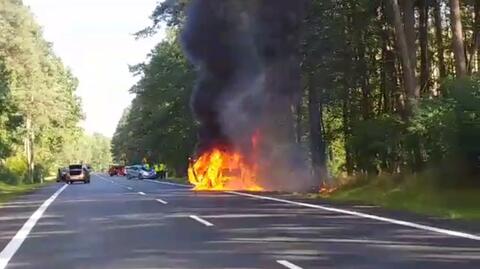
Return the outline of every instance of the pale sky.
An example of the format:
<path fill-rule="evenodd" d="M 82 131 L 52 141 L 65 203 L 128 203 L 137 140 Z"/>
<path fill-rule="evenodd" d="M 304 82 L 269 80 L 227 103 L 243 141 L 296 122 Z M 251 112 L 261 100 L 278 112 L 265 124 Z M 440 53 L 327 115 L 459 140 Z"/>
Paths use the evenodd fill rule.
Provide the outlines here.
<path fill-rule="evenodd" d="M 79 87 L 77 93 L 82 98 L 82 105 L 86 120 L 81 124 L 88 133 L 98 132 L 111 137 L 125 107 L 129 105 L 133 97 L 127 92 L 137 79 L 128 72 L 128 65 L 136 64 L 144 61 L 146 56 L 164 35 L 160 34 L 147 39 L 135 40 L 132 34 L 152 24 L 149 18 L 158 1 L 156 0 L 24 0 L 25 4 L 30 7 L 35 16 L 37 21 L 43 28 L 45 39 L 54 43 L 54 51 L 72 71 L 79 80 Z"/>

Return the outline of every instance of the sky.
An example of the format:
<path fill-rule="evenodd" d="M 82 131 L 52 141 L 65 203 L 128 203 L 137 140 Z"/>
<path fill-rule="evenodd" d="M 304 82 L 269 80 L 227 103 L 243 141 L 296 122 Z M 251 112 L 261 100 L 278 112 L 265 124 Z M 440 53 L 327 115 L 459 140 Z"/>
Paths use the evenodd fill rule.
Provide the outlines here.
<path fill-rule="evenodd" d="M 128 70 L 128 66 L 145 61 L 146 56 L 161 39 L 164 35 L 160 33 L 153 37 L 136 40 L 132 34 L 152 24 L 149 18 L 158 1 L 154 0 L 24 0 L 24 4 L 30 7 L 38 23 L 42 26 L 46 40 L 53 43 L 54 51 L 72 71 L 79 80 L 77 95 L 81 97 L 83 110 L 86 118 L 81 124 L 88 133 L 96 132 L 111 137 L 124 110 L 130 103 L 133 97 L 128 91 L 138 79 L 132 76 Z"/>

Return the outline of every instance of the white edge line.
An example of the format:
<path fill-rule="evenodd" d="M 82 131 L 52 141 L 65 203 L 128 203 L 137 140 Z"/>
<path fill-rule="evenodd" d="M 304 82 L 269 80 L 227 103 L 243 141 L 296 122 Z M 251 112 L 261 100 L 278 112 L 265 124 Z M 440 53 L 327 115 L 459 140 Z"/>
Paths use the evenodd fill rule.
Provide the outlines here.
<path fill-rule="evenodd" d="M 11 259 L 22 245 L 24 241 L 28 236 L 31 231 L 46 210 L 50 205 L 63 191 L 68 185 L 66 184 L 59 189 L 49 198 L 42 203 L 42 204 L 30 217 L 0 253 L 0 269 L 5 269 Z"/>
<path fill-rule="evenodd" d="M 143 192 L 138 192 L 139 195 L 145 196 L 146 194 Z"/>
<path fill-rule="evenodd" d="M 215 225 L 199 217 L 194 215 L 190 215 L 189 217 L 209 227 L 213 226 Z"/>
<path fill-rule="evenodd" d="M 161 199 L 156 199 L 156 201 L 165 205 L 169 203 Z"/>
<path fill-rule="evenodd" d="M 302 267 L 300 267 L 286 260 L 277 260 L 276 262 L 286 267 L 286 268 L 293 269 L 302 269 Z"/>
<path fill-rule="evenodd" d="M 312 208 L 320 209 L 328 211 L 360 217 L 394 224 L 417 229 L 438 233 L 451 236 L 463 238 L 480 241 L 480 236 L 473 234 L 440 228 L 424 225 L 406 221 L 389 218 L 348 210 L 335 208 L 300 202 L 297 202 L 283 199 L 264 196 L 245 193 L 232 191 L 226 191 L 226 193 L 238 195 L 257 199 L 268 200 L 283 203 Z"/>
<path fill-rule="evenodd" d="M 290 204 L 304 207 L 320 209 L 332 212 L 356 216 L 360 217 L 394 224 L 417 229 L 438 233 L 446 235 L 480 241 L 480 236 L 473 234 L 446 229 L 429 226 L 406 221 L 399 220 L 390 218 L 382 217 L 370 214 L 362 213 L 354 211 L 335 208 L 300 202 L 297 202 L 283 199 L 265 196 L 251 194 L 233 191 L 224 191 L 226 193 L 258 199 L 274 201 L 282 203 Z M 147 181 L 159 184 L 171 185 L 175 186 L 186 187 L 193 187 L 189 185 L 165 182 L 151 180 L 147 180 Z"/>

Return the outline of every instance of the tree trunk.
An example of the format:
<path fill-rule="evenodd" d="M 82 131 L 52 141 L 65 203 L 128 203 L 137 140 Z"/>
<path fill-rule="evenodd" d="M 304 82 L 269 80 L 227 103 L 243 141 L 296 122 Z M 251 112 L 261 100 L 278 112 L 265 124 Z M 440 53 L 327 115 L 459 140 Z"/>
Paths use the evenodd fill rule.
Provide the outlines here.
<path fill-rule="evenodd" d="M 401 14 L 400 9 L 398 4 L 398 0 L 389 0 L 393 13 L 395 33 L 397 46 L 400 56 L 402 65 L 404 81 L 407 99 L 407 117 L 411 116 L 413 109 L 416 105 L 418 97 L 417 84 L 415 74 L 415 70 L 413 70 L 412 66 L 410 59 L 411 54 L 408 46 L 404 28 L 401 19 Z"/>
<path fill-rule="evenodd" d="M 475 0 L 475 30 L 477 35 L 475 39 L 475 46 L 476 44 L 475 51 L 475 63 L 476 61 L 475 67 L 477 68 L 476 71 L 477 72 L 479 71 L 480 65 L 480 0 Z"/>
<path fill-rule="evenodd" d="M 470 75 L 473 71 L 475 66 L 477 72 L 478 72 L 480 40 L 480 1 L 475 1 L 474 4 L 474 21 L 473 32 L 472 43 L 470 51 L 470 56 L 468 64 L 468 71 Z"/>
<path fill-rule="evenodd" d="M 440 78 L 445 78 L 447 75 L 445 60 L 444 44 L 443 37 L 442 17 L 441 10 L 441 0 L 436 0 L 434 4 L 434 13 L 436 44 L 437 51 L 438 57 L 438 62 L 439 72 Z"/>
<path fill-rule="evenodd" d="M 417 56 L 416 58 L 416 43 L 415 20 L 415 0 L 402 0 L 403 13 L 404 23 L 404 28 L 406 40 L 410 61 L 411 68 L 416 75 Z"/>
<path fill-rule="evenodd" d="M 348 176 L 353 175 L 354 169 L 354 167 L 351 148 L 349 144 L 349 139 L 351 135 L 351 130 L 349 118 L 349 114 L 350 102 L 349 98 L 350 90 L 347 88 L 345 91 L 344 101 L 343 99 L 342 104 L 342 109 L 343 125 L 343 129 L 345 153 L 346 157 L 345 162 L 346 169 Z"/>
<path fill-rule="evenodd" d="M 364 121 L 371 118 L 372 105 L 371 104 L 371 89 L 369 79 L 368 68 L 366 60 L 366 51 L 364 39 L 362 37 L 363 33 L 360 33 L 357 40 L 358 42 L 358 49 L 357 53 L 358 55 L 357 59 L 358 63 L 358 67 L 357 74 L 361 74 L 359 78 L 360 79 L 360 83 L 362 94 L 362 114 Z"/>
<path fill-rule="evenodd" d="M 301 144 L 302 140 L 303 133 L 302 122 L 304 117 L 303 116 L 302 105 L 303 101 L 303 97 L 302 97 L 298 99 L 300 100 L 299 101 L 295 108 L 296 123 L 295 124 L 296 140 L 297 144 Z"/>
<path fill-rule="evenodd" d="M 327 170 L 326 165 L 326 148 L 324 136 L 323 134 L 322 123 L 323 114 L 321 102 L 316 89 L 310 85 L 308 93 L 309 100 L 308 104 L 309 110 L 310 140 L 310 147 L 312 159 L 312 165 L 315 179 L 319 179 L 321 183 L 329 185 L 332 182 L 328 182 Z"/>
<path fill-rule="evenodd" d="M 26 117 L 25 124 L 27 135 L 26 133 L 25 143 L 25 147 L 27 162 L 27 173 L 29 183 L 34 183 L 34 172 L 35 168 L 34 159 L 34 143 L 33 136 L 34 138 L 32 127 L 32 122 L 30 117 Z"/>
<path fill-rule="evenodd" d="M 460 2 L 459 0 L 450 0 L 451 16 L 451 25 L 453 37 L 453 43 L 452 45 L 454 54 L 456 70 L 457 77 L 463 77 L 467 75 L 467 71 L 465 55 L 464 37 L 461 19 Z"/>
<path fill-rule="evenodd" d="M 420 76 L 420 89 L 422 93 L 427 93 L 430 86 L 430 72 L 429 61 L 428 38 L 428 13 L 429 9 L 428 5 L 427 0 L 420 0 L 419 3 L 420 3 L 419 7 L 420 11 L 420 26 L 419 30 L 420 50 L 421 59 Z"/>

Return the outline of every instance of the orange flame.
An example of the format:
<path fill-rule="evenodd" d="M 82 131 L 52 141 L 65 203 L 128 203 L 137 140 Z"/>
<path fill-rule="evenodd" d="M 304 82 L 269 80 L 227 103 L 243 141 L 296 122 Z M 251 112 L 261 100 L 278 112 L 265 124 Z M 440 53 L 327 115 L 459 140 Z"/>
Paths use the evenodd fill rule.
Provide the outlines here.
<path fill-rule="evenodd" d="M 194 190 L 211 190 L 215 191 L 232 190 L 262 191 L 264 190 L 257 182 L 257 166 L 248 164 L 240 153 L 219 148 L 215 148 L 204 153 L 196 160 L 189 165 L 188 176 L 190 183 L 194 185 Z"/>

